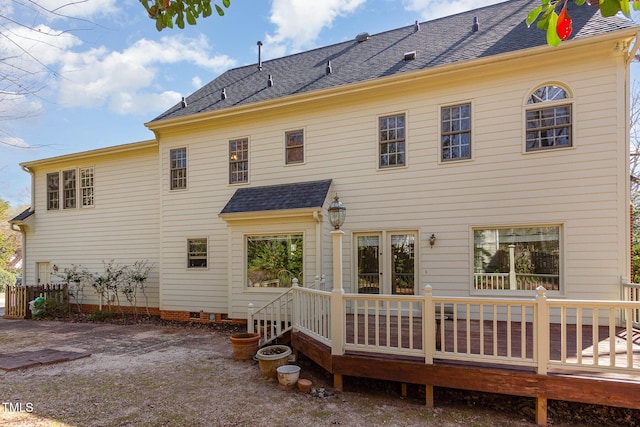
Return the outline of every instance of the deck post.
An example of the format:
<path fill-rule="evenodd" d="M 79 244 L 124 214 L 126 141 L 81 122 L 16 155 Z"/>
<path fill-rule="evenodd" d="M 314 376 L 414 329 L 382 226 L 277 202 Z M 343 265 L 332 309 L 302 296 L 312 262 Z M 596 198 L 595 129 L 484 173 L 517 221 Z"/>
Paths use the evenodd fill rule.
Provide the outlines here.
<path fill-rule="evenodd" d="M 534 348 L 536 352 L 537 364 L 537 368 L 536 372 L 541 375 L 546 375 L 548 366 L 550 349 L 549 324 L 549 309 L 546 294 L 546 289 L 542 286 L 536 287 L 536 308 L 534 342 Z"/>
<path fill-rule="evenodd" d="M 249 302 L 248 306 L 247 325 L 247 332 L 250 333 L 254 333 L 254 323 L 253 319 L 254 315 L 254 304 Z"/>
<path fill-rule="evenodd" d="M 343 271 L 342 264 L 342 239 L 344 232 L 338 229 L 331 232 L 333 247 L 333 288 L 331 294 L 331 324 L 330 328 L 331 336 L 331 351 L 332 355 L 342 355 L 344 346 L 344 316 L 345 318 L 343 299 L 344 292 L 342 280 L 342 275 Z"/>
<path fill-rule="evenodd" d="M 536 421 L 537 425 L 542 426 L 547 426 L 547 397 L 536 397 Z"/>
<path fill-rule="evenodd" d="M 425 355 L 425 364 L 433 364 L 433 355 L 435 351 L 436 339 L 435 337 L 436 333 L 435 329 L 436 325 L 435 318 L 435 310 L 431 285 L 427 284 L 425 287 L 425 295 L 423 319 L 423 339 Z"/>

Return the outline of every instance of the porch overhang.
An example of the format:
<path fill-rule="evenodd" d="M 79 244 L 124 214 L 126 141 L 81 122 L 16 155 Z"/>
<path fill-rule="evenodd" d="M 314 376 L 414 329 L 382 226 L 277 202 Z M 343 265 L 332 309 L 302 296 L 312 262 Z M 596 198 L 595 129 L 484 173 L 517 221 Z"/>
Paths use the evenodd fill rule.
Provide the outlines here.
<path fill-rule="evenodd" d="M 231 198 L 219 214 L 220 218 L 226 221 L 251 220 L 258 219 L 300 217 L 308 216 L 319 222 L 322 215 L 323 208 L 332 180 L 316 181 L 274 185 L 269 186 L 251 187 L 237 189 Z"/>
<path fill-rule="evenodd" d="M 18 227 L 21 229 L 28 228 L 32 228 L 32 220 L 34 217 L 35 211 L 28 208 L 8 221 L 13 231 L 21 231 L 14 227 Z"/>

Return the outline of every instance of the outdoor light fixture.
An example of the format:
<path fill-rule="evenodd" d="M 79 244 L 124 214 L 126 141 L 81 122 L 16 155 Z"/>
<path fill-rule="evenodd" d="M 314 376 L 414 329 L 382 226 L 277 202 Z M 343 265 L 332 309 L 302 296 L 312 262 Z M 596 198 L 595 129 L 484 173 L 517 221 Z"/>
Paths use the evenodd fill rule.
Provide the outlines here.
<path fill-rule="evenodd" d="M 54 273 L 57 273 L 59 270 L 58 266 L 55 263 L 52 268 Z"/>
<path fill-rule="evenodd" d="M 432 234 L 429 239 L 429 243 L 431 248 L 433 248 L 436 242 L 436 238 L 435 234 L 432 233 Z"/>
<path fill-rule="evenodd" d="M 346 208 L 336 195 L 334 199 L 331 203 L 328 209 L 329 215 L 329 219 L 334 229 L 339 230 L 345 220 L 346 214 Z"/>

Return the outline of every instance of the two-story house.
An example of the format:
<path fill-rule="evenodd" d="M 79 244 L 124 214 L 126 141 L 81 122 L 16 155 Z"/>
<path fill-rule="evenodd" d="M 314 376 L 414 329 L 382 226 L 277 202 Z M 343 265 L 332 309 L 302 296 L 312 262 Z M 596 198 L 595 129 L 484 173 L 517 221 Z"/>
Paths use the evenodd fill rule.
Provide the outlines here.
<path fill-rule="evenodd" d="M 152 140 L 24 163 L 33 180 L 32 208 L 11 221 L 24 233 L 24 284 L 50 281 L 52 272 L 76 264 L 98 271 L 105 260 L 127 265 L 144 258 L 154 265 L 148 284 L 151 305 L 166 319 L 246 318 L 247 303 L 261 304 L 298 279 L 301 285 L 331 288 L 332 250 L 327 208 L 337 194 L 347 210 L 343 253 L 344 291 L 353 293 L 420 294 L 429 283 L 437 294 L 455 296 L 531 296 L 541 284 L 551 296 L 588 299 L 618 299 L 621 278 L 628 278 L 630 269 L 629 170 L 629 65 L 637 49 L 636 25 L 622 17 L 603 18 L 593 6 L 570 7 L 574 36 L 557 48 L 546 45 L 545 32 L 525 26 L 525 18 L 539 0 L 510 1 L 377 34 L 359 33 L 349 41 L 229 70 L 145 125 L 156 134 Z M 84 302 L 98 305 L 94 294 Z"/>

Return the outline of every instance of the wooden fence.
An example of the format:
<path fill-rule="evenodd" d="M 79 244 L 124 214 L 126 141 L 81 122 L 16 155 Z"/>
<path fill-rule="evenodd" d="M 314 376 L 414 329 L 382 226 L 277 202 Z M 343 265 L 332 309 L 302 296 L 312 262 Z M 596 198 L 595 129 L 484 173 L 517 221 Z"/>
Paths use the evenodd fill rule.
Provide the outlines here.
<path fill-rule="evenodd" d="M 8 319 L 27 319 L 31 318 L 31 312 L 29 309 L 29 302 L 41 296 L 47 298 L 53 299 L 58 302 L 68 304 L 68 288 L 66 283 L 55 283 L 33 286 L 8 286 L 5 291 L 5 313 L 4 317 Z"/>

